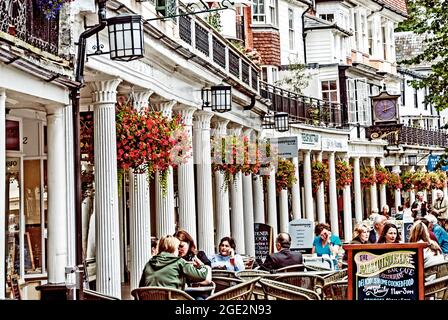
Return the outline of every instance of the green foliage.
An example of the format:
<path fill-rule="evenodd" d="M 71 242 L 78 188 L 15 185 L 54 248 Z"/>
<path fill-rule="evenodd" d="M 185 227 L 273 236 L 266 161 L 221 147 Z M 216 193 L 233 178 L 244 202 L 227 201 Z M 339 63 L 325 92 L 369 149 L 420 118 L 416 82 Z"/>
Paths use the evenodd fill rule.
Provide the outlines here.
<path fill-rule="evenodd" d="M 430 91 L 426 98 L 426 102 L 431 104 L 439 110 L 446 109 L 448 106 L 448 12 L 445 1 L 423 0 L 408 0 L 408 7 L 409 19 L 400 24 L 397 30 L 402 31 L 410 31 L 420 35 L 427 35 L 423 45 L 424 49 L 422 53 L 401 62 L 410 65 L 419 64 L 423 62 L 432 62 L 432 71 L 425 79 L 411 82 L 412 86 L 418 89 L 428 87 Z"/>
<path fill-rule="evenodd" d="M 310 76 L 305 73 L 306 66 L 296 60 L 293 61 L 289 60 L 288 68 L 288 72 L 282 79 L 275 82 L 275 85 L 279 86 L 285 89 L 296 93 L 301 94 L 303 89 L 307 87 Z"/>
<path fill-rule="evenodd" d="M 206 20 L 210 26 L 212 26 L 217 32 L 221 32 L 222 30 L 221 20 L 220 13 L 217 11 L 213 12 L 212 12 L 207 15 Z"/>

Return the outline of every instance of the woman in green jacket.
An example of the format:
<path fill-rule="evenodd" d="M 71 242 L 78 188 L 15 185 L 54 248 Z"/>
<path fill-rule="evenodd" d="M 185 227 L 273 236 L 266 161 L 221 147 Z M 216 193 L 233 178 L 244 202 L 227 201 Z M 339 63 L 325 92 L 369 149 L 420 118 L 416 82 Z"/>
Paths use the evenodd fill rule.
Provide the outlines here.
<path fill-rule="evenodd" d="M 139 287 L 154 286 L 179 289 L 183 291 L 186 282 L 200 282 L 204 284 L 209 284 L 211 281 L 211 269 L 203 263 L 197 258 L 191 263 L 186 261 L 178 256 L 178 250 L 180 242 L 176 237 L 168 235 L 159 239 L 158 250 L 158 254 L 152 257 L 145 266 L 142 276 L 140 280 Z"/>

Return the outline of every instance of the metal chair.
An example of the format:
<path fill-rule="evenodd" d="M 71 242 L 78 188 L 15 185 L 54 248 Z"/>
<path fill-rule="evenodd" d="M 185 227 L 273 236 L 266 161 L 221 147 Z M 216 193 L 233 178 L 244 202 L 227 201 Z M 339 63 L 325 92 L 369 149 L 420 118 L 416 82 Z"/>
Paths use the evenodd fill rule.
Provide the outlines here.
<path fill-rule="evenodd" d="M 235 273 L 235 276 L 240 279 L 244 280 L 248 280 L 253 279 L 258 277 L 262 277 L 269 276 L 270 274 L 270 272 L 262 270 L 243 270 Z"/>
<path fill-rule="evenodd" d="M 216 283 L 215 284 L 215 293 L 226 289 L 236 285 L 244 282 L 245 281 L 237 278 L 225 277 L 216 276 L 212 276 L 212 282 Z"/>
<path fill-rule="evenodd" d="M 132 290 L 131 295 L 137 300 L 193 300 L 195 299 L 185 292 L 181 290 L 172 288 L 158 287 L 148 286 L 150 287 L 142 287 Z"/>
<path fill-rule="evenodd" d="M 87 289 L 83 289 L 80 293 L 80 300 L 121 300 L 119 298 L 101 293 L 93 290 Z"/>
<path fill-rule="evenodd" d="M 323 299 L 326 300 L 347 300 L 348 288 L 348 281 L 344 280 L 340 280 L 342 281 L 337 281 L 328 283 L 324 285 L 322 289 Z"/>
<path fill-rule="evenodd" d="M 261 279 L 260 282 L 265 295 L 265 299 L 274 298 L 277 300 L 320 300 L 319 296 L 316 292 L 295 286 L 270 279 Z"/>
<path fill-rule="evenodd" d="M 216 276 L 217 277 L 221 277 L 236 278 L 235 271 L 227 270 L 216 269 L 212 269 L 212 278 Z"/>
<path fill-rule="evenodd" d="M 305 266 L 302 264 L 294 264 L 296 265 L 292 265 L 280 268 L 276 270 L 276 273 L 291 272 L 301 272 L 305 271 Z"/>
<path fill-rule="evenodd" d="M 205 300 L 250 300 L 252 295 L 253 290 L 256 283 L 261 278 L 254 278 L 256 279 L 249 280 L 226 289 L 214 294 Z"/>
<path fill-rule="evenodd" d="M 290 284 L 302 288 L 317 292 L 319 294 L 323 293 L 321 290 L 325 283 L 324 278 L 318 275 L 308 274 L 303 272 L 301 273 L 287 273 L 277 276 L 274 280 L 285 283 Z"/>
<path fill-rule="evenodd" d="M 448 300 L 448 276 L 442 276 L 444 277 L 437 278 L 424 284 L 425 300 Z"/>

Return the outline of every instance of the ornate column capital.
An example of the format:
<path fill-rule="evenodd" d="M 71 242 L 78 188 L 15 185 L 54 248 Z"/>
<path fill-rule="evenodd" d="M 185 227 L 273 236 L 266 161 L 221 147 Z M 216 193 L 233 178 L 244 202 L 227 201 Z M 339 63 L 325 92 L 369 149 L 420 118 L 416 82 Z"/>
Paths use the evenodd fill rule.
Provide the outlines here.
<path fill-rule="evenodd" d="M 218 118 L 213 118 L 214 132 L 213 132 L 215 136 L 222 136 L 227 134 L 227 125 L 228 125 L 230 121 L 226 119 Z"/>
<path fill-rule="evenodd" d="M 62 116 L 63 112 L 63 107 L 64 109 L 65 105 L 54 103 L 45 105 L 47 112 L 47 117 L 50 116 Z"/>
<path fill-rule="evenodd" d="M 193 124 L 193 115 L 196 110 L 198 110 L 197 108 L 193 107 L 182 107 L 182 109 L 175 110 L 176 113 L 181 115 L 182 118 L 185 126 L 192 126 Z"/>
<path fill-rule="evenodd" d="M 147 90 L 143 91 L 136 92 L 133 94 L 134 98 L 134 107 L 136 110 L 140 110 L 148 106 L 149 99 L 150 97 L 154 92 L 153 90 Z"/>
<path fill-rule="evenodd" d="M 210 130 L 210 125 L 211 119 L 213 115 L 211 112 L 203 111 L 195 111 L 193 117 L 193 123 L 194 129 L 199 129 Z"/>
<path fill-rule="evenodd" d="M 156 106 L 158 111 L 162 112 L 162 115 L 165 117 L 171 118 L 174 105 L 178 102 L 175 100 L 169 100 L 171 101 L 166 101 L 157 103 Z"/>
<path fill-rule="evenodd" d="M 92 92 L 92 102 L 94 105 L 102 103 L 111 103 L 115 104 L 117 100 L 117 89 L 118 85 L 123 81 L 117 78 L 117 79 L 89 82 L 88 84 Z"/>

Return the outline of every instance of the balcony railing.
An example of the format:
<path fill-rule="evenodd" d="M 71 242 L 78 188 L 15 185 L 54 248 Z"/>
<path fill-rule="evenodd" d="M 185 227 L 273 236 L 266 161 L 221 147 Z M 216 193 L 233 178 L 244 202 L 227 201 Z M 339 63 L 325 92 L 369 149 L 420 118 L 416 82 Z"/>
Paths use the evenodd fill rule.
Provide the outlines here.
<path fill-rule="evenodd" d="M 399 129 L 398 138 L 397 142 L 395 135 L 388 135 L 387 138 L 389 144 L 405 144 L 409 145 L 430 146 L 436 146 L 444 148 L 448 146 L 447 139 L 448 141 L 448 135 L 445 131 L 439 130 L 431 130 L 407 126 L 403 126 Z"/>
<path fill-rule="evenodd" d="M 347 123 L 343 120 L 343 105 L 300 95 L 260 81 L 260 93 L 262 97 L 271 100 L 272 104 L 269 109 L 274 112 L 287 112 L 290 116 L 291 123 L 303 123 L 317 126 L 321 126 L 339 128 Z"/>
<path fill-rule="evenodd" d="M 200 18 L 194 17 L 181 16 L 178 18 L 179 32 L 178 38 L 190 47 L 190 50 L 216 67 L 219 67 L 232 78 L 242 84 L 244 83 L 248 89 L 258 92 L 258 67 L 245 55 L 236 49 L 216 31 L 205 23 Z"/>
<path fill-rule="evenodd" d="M 59 17 L 50 20 L 46 19 L 41 10 L 38 8 L 36 0 L 0 0 L 0 31 L 4 32 L 16 37 L 37 48 L 53 54 L 58 54 Z"/>

